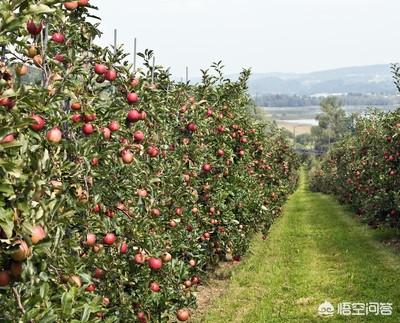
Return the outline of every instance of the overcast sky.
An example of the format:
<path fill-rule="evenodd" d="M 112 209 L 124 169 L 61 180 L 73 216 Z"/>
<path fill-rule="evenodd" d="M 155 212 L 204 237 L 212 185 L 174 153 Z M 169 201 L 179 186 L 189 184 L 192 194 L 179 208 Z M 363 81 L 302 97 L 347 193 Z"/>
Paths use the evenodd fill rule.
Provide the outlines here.
<path fill-rule="evenodd" d="M 235 73 L 240 71 L 242 67 L 252 67 L 254 73 L 275 72 L 308 72 L 339 67 L 387 63 L 399 61 L 400 51 L 400 30 L 399 26 L 400 0 L 195 0 L 147 0 L 143 1 L 125 0 L 89 0 L 99 8 L 98 16 L 102 17 L 103 44 L 111 44 L 113 40 L 113 29 L 118 28 L 118 42 L 125 44 L 127 50 L 133 52 L 133 38 L 137 37 L 139 51 L 147 48 L 155 50 L 158 64 L 171 67 L 171 72 L 177 77 L 184 76 L 185 66 L 189 66 L 191 76 L 200 75 L 199 68 L 206 68 L 214 61 L 223 60 L 226 73 Z"/>

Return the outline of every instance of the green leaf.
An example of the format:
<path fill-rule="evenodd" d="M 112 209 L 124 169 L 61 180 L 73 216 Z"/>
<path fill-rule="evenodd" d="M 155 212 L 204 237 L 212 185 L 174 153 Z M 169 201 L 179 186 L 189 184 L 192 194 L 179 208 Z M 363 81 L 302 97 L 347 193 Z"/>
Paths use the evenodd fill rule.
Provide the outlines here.
<path fill-rule="evenodd" d="M 8 238 L 11 238 L 14 227 L 13 215 L 13 211 L 11 210 L 6 210 L 2 208 L 0 208 L 0 226 L 3 230 Z"/>

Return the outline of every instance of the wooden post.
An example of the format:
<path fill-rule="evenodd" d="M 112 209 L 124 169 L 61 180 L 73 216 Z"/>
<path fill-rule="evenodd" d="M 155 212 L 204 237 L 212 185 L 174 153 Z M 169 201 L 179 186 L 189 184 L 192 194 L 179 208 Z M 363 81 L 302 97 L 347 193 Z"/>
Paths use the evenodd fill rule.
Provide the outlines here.
<path fill-rule="evenodd" d="M 186 83 L 190 82 L 189 81 L 189 69 L 187 65 L 186 67 Z"/>
<path fill-rule="evenodd" d="M 117 29 L 114 29 L 114 54 L 116 54 L 117 50 Z"/>
<path fill-rule="evenodd" d="M 151 75 L 151 83 L 154 84 L 154 77 L 155 61 L 155 56 L 153 56 L 152 64 Z"/>
<path fill-rule="evenodd" d="M 42 71 L 42 85 L 43 87 L 47 87 L 47 80 L 46 61 L 46 55 L 48 39 L 48 30 L 47 26 L 45 26 L 42 31 L 41 35 L 42 55 L 43 62 Z"/>
<path fill-rule="evenodd" d="M 134 41 L 134 47 L 133 62 L 133 72 L 135 75 L 136 71 L 136 64 L 137 48 L 137 40 L 135 36 Z"/>
<path fill-rule="evenodd" d="M 5 45 L 1 45 L 1 61 L 4 62 L 6 61 L 6 47 Z"/>

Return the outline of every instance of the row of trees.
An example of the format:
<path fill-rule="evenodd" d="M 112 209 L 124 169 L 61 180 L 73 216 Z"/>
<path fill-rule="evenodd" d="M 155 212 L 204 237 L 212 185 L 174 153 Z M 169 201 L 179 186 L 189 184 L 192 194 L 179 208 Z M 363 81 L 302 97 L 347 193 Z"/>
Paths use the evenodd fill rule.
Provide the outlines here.
<path fill-rule="evenodd" d="M 265 236 L 274 219 L 279 216 L 284 202 L 296 184 L 297 159 L 283 134 L 275 126 L 268 127 L 249 116 L 247 86 L 249 71 L 243 71 L 236 83 L 223 78 L 220 64 L 214 64 L 211 71 L 204 71 L 201 84 L 193 85 L 174 82 L 165 68 L 149 64 L 153 54 L 150 50 L 140 54 L 144 62 L 143 68 L 133 71 L 122 48 L 104 48 L 94 45 L 94 40 L 100 33 L 93 14 L 94 8 L 85 0 L 65 2 L 54 0 L 13 0 L 0 2 L 0 42 L 6 49 L 6 60 L 0 68 L 0 322 L 23 322 L 146 322 L 187 321 L 196 302 L 195 290 L 207 273 L 219 260 L 240 260 L 247 249 L 252 235 L 261 230 Z M 41 72 L 42 84 L 23 82 L 23 78 L 34 65 Z"/>

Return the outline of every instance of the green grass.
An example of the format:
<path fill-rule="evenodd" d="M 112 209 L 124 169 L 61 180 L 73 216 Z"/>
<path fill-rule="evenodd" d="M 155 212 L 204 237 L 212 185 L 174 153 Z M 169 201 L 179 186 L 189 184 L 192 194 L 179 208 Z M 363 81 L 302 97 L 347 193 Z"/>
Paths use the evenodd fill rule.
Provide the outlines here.
<path fill-rule="evenodd" d="M 262 241 L 259 236 L 253 241 L 249 257 L 240 265 L 234 269 L 223 297 L 215 301 L 208 310 L 205 317 L 195 318 L 199 322 L 320 322 L 400 322 L 400 257 L 377 241 L 382 235 L 361 224 L 330 196 L 308 191 L 303 172 L 299 189 L 292 196 L 286 205 L 284 214 L 273 226 L 267 241 Z M 318 317 L 318 307 L 325 299 L 336 306 L 341 302 L 393 302 L 393 316 L 341 316 L 336 314 L 332 317 Z"/>

